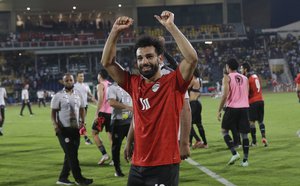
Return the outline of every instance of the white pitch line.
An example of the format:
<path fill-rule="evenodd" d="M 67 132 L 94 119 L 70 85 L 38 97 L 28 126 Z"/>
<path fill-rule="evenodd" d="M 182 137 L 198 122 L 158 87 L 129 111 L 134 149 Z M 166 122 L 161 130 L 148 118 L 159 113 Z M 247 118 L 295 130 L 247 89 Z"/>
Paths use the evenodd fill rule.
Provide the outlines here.
<path fill-rule="evenodd" d="M 215 173 L 203 166 L 197 162 L 190 158 L 189 158 L 184 161 L 186 161 L 190 164 L 196 167 L 203 172 L 213 178 L 217 181 L 226 186 L 236 186 L 236 185 L 230 182 L 224 178 Z"/>

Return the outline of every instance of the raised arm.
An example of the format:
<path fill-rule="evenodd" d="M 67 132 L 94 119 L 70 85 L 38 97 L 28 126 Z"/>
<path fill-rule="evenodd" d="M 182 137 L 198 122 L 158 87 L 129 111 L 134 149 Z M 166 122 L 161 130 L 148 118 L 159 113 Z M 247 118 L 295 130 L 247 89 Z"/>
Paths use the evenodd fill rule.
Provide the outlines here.
<path fill-rule="evenodd" d="M 163 11 L 161 15 L 160 16 L 156 15 L 155 16 L 156 19 L 168 30 L 175 40 L 178 47 L 184 58 L 179 67 L 181 73 L 184 80 L 190 80 L 196 67 L 198 61 L 198 57 L 196 52 L 189 41 L 188 40 L 182 33 L 174 23 L 174 14 L 171 12 L 167 11 Z"/>
<path fill-rule="evenodd" d="M 115 61 L 116 55 L 116 49 L 117 41 L 122 31 L 129 28 L 132 24 L 134 20 L 130 18 L 125 16 L 122 16 L 117 19 L 114 24 L 106 42 L 103 50 L 101 62 L 103 66 L 107 71 L 112 78 L 119 84 L 123 84 L 125 75 L 125 72 L 123 68 Z"/>

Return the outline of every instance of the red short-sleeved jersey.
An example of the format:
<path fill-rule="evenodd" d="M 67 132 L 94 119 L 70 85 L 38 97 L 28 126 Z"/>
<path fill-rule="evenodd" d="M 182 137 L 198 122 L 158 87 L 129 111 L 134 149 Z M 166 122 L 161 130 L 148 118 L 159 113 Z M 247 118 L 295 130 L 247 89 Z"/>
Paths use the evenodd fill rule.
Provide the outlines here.
<path fill-rule="evenodd" d="M 255 74 L 253 74 L 248 77 L 249 81 L 249 104 L 259 101 L 263 101 L 262 90 L 261 83 L 257 75 Z"/>
<path fill-rule="evenodd" d="M 296 78 L 295 77 L 295 82 L 296 84 L 300 84 L 300 74 L 299 72 Z"/>
<path fill-rule="evenodd" d="M 126 81 L 124 85 L 120 85 L 131 95 L 133 101 L 134 119 L 134 153 L 132 159 L 132 164 L 138 166 L 154 166 L 180 163 L 180 157 L 178 140 L 179 116 L 182 109 L 184 95 L 189 85 L 190 81 L 184 81 L 178 67 L 177 70 L 163 76 L 155 82 L 146 83 L 142 76 L 126 74 Z"/>

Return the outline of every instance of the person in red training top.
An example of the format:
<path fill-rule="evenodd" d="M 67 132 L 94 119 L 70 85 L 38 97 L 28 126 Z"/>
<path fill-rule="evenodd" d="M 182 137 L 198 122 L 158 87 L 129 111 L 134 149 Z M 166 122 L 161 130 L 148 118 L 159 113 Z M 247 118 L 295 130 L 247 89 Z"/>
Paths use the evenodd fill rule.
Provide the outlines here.
<path fill-rule="evenodd" d="M 180 145 L 178 141 L 178 135 L 180 116 L 184 100 L 184 95 L 187 90 L 198 61 L 197 53 L 191 44 L 174 23 L 174 13 L 167 11 L 163 11 L 160 16 L 154 15 L 156 19 L 160 22 L 173 37 L 183 57 L 183 59 L 176 70 L 166 75 L 162 75 L 159 66 L 163 59 L 163 47 L 161 42 L 156 38 L 148 36 L 141 37 L 137 42 L 134 50 L 140 75 L 132 75 L 121 67 L 116 61 L 116 45 L 121 32 L 130 27 L 133 23 L 133 19 L 126 16 L 119 17 L 114 24 L 104 47 L 101 62 L 103 66 L 114 80 L 125 90 L 131 95 L 133 102 L 133 111 L 134 115 L 133 122 L 133 138 L 129 136 L 129 140 L 134 138 L 134 148 L 131 166 L 127 184 L 128 186 L 137 185 L 170 185 L 177 186 L 179 182 L 179 164 L 181 160 L 186 158 L 190 155 L 189 146 L 189 138 L 190 128 L 185 128 L 181 127 L 180 138 Z M 179 144 L 181 149 L 179 152 Z"/>
<path fill-rule="evenodd" d="M 299 72 L 296 78 L 295 77 L 296 88 L 298 99 L 300 104 L 300 74 Z"/>
<path fill-rule="evenodd" d="M 241 70 L 242 74 L 248 77 L 249 83 L 249 102 L 250 106 L 249 113 L 249 119 L 250 123 L 251 135 L 252 139 L 251 146 L 257 146 L 255 121 L 258 121 L 261 134 L 262 138 L 262 142 L 266 148 L 268 145 L 268 143 L 266 138 L 266 134 L 264 120 L 264 100 L 262 94 L 262 90 L 261 83 L 257 75 L 252 71 L 250 66 L 249 63 L 243 63 L 241 66 Z"/>

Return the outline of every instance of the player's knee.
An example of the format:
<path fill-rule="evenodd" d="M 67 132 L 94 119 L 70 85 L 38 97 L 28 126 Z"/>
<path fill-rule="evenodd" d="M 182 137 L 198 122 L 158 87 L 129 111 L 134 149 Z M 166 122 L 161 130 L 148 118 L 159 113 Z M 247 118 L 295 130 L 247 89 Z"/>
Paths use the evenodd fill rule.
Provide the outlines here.
<path fill-rule="evenodd" d="M 92 135 L 93 137 L 97 137 L 99 133 L 98 131 L 94 130 L 92 130 Z"/>
<path fill-rule="evenodd" d="M 229 134 L 228 130 L 224 129 L 222 129 L 221 132 L 223 136 L 223 137 L 227 135 L 229 135 Z"/>
<path fill-rule="evenodd" d="M 241 133 L 242 140 L 243 139 L 248 139 L 248 134 L 246 133 Z"/>

